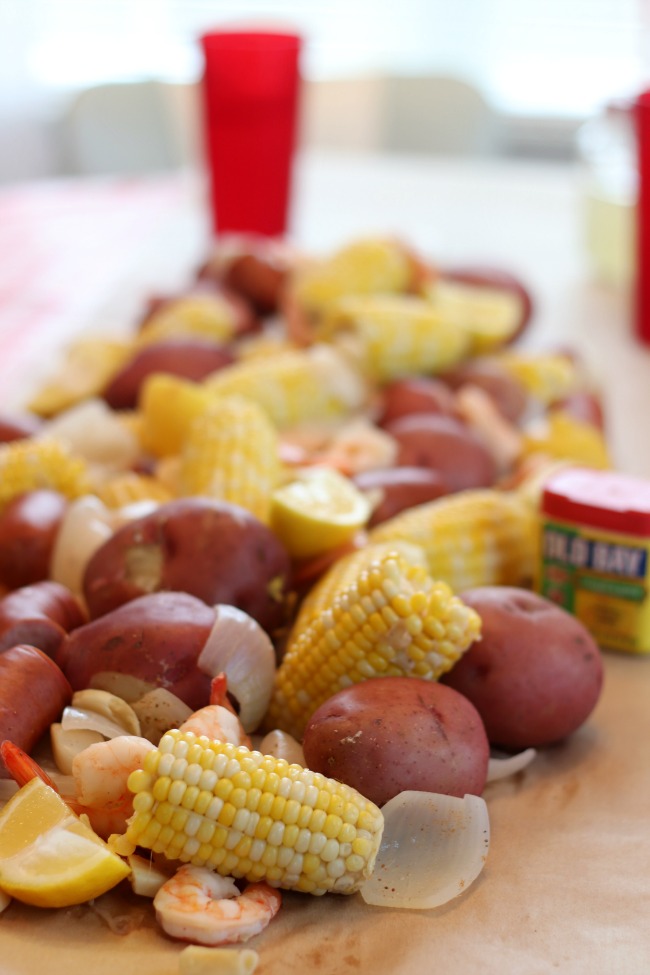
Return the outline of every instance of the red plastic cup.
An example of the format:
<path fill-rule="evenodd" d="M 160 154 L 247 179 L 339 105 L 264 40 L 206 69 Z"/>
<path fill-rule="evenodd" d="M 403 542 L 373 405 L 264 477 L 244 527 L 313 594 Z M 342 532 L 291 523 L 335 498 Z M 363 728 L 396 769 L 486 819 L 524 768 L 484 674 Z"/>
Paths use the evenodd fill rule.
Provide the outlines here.
<path fill-rule="evenodd" d="M 633 106 L 633 113 L 636 135 L 638 172 L 638 191 L 636 229 L 635 307 L 634 312 L 634 327 L 637 338 L 645 344 L 650 344 L 650 90 L 639 95 Z"/>
<path fill-rule="evenodd" d="M 289 217 L 293 161 L 295 149 L 300 81 L 299 62 L 301 39 L 295 34 L 258 31 L 219 30 L 200 37 L 205 61 L 202 87 L 205 140 L 213 230 L 217 235 L 230 233 L 280 237 L 286 233 Z"/>

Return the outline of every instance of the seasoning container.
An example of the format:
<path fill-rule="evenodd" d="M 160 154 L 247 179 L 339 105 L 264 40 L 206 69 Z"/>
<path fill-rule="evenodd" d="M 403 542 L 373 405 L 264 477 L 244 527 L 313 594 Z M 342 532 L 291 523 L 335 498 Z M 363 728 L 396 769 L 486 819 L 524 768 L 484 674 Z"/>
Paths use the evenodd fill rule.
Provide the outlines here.
<path fill-rule="evenodd" d="M 541 540 L 536 587 L 539 593 L 577 616 L 603 648 L 641 654 L 650 653 L 650 481 L 611 471 L 570 468 L 551 476 L 544 486 L 541 504 Z"/>

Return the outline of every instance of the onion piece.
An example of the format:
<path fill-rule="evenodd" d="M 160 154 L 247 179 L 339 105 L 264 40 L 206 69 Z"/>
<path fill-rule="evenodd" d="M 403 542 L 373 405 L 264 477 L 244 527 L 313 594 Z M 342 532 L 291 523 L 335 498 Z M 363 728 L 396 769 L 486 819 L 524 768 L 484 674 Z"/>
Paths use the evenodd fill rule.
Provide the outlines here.
<path fill-rule="evenodd" d="M 381 844 L 373 872 L 359 892 L 367 904 L 397 908 L 428 909 L 443 905 L 464 892 L 482 871 L 488 854 L 490 829 L 486 803 L 481 797 L 467 794 L 462 798 L 425 792 L 405 791 L 393 798 L 382 807 L 385 823 Z"/>
<path fill-rule="evenodd" d="M 87 564 L 94 552 L 112 536 L 113 530 L 110 511 L 96 496 L 86 495 L 71 502 L 64 515 L 57 533 L 50 562 L 50 578 L 64 585 L 74 593 L 78 595 L 83 593 L 83 576 Z"/>
<path fill-rule="evenodd" d="M 276 729 L 265 735 L 260 741 L 257 749 L 265 755 L 271 755 L 277 758 L 286 760 L 290 764 L 297 764 L 304 768 L 305 766 L 305 759 L 303 750 L 301 744 L 294 738 L 286 732 Z"/>
<path fill-rule="evenodd" d="M 529 748 L 517 754 L 504 757 L 491 756 L 488 763 L 488 767 L 487 782 L 493 782 L 516 774 L 527 767 L 533 760 L 536 756 L 537 752 L 534 748 Z"/>
<path fill-rule="evenodd" d="M 164 733 L 173 728 L 177 728 L 193 714 L 192 710 L 186 703 L 165 688 L 158 687 L 148 692 L 136 701 L 132 702 L 132 706 L 139 720 L 141 729 L 141 735 L 157 745 Z"/>
<path fill-rule="evenodd" d="M 251 616 L 236 607 L 227 605 L 216 605 L 215 610 L 215 622 L 197 661 L 198 669 L 212 677 L 225 672 L 228 691 L 235 697 L 239 706 L 239 719 L 246 732 L 255 731 L 266 712 L 270 701 L 276 669 L 275 649 L 267 634 Z"/>
<path fill-rule="evenodd" d="M 67 706 L 63 711 L 61 719 L 61 725 L 64 731 L 73 730 L 89 730 L 98 732 L 106 739 L 111 739 L 129 734 L 122 725 L 104 715 L 89 709 Z"/>

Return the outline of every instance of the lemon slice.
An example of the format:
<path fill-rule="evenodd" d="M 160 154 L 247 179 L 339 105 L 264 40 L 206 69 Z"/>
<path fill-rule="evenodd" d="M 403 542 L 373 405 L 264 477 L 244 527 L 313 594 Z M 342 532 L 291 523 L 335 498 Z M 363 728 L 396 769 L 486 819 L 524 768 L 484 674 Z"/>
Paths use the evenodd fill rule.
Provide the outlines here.
<path fill-rule="evenodd" d="M 27 904 L 49 908 L 64 907 L 83 903 L 101 895 L 129 875 L 130 867 L 118 856 L 78 817 L 72 812 L 61 797 L 41 780 L 34 778 L 14 794 L 0 814 L 0 888 L 6 893 Z"/>
<path fill-rule="evenodd" d="M 329 468 L 315 468 L 299 471 L 293 480 L 277 489 L 272 496 L 270 525 L 294 559 L 303 559 L 324 553 L 345 543 L 367 522 L 371 511 L 370 503 L 348 478 Z"/>
<path fill-rule="evenodd" d="M 521 325 L 523 312 L 522 299 L 513 291 L 492 287 L 474 285 L 470 286 L 454 282 L 436 282 L 429 291 L 428 296 L 444 319 L 452 321 L 469 333 L 472 343 L 472 353 L 476 355 L 484 354 L 501 347 L 506 344 L 515 336 Z"/>

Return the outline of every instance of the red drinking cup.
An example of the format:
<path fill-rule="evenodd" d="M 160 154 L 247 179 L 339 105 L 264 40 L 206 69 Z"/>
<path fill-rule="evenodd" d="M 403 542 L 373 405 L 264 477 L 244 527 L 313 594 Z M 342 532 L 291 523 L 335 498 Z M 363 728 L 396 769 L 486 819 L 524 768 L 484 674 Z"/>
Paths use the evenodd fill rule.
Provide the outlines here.
<path fill-rule="evenodd" d="M 216 234 L 236 233 L 280 237 L 286 233 L 289 217 L 293 161 L 295 149 L 300 81 L 299 62 L 301 39 L 296 34 L 260 31 L 219 30 L 200 37 L 205 62 L 202 85 L 205 146 L 213 229 Z"/>

